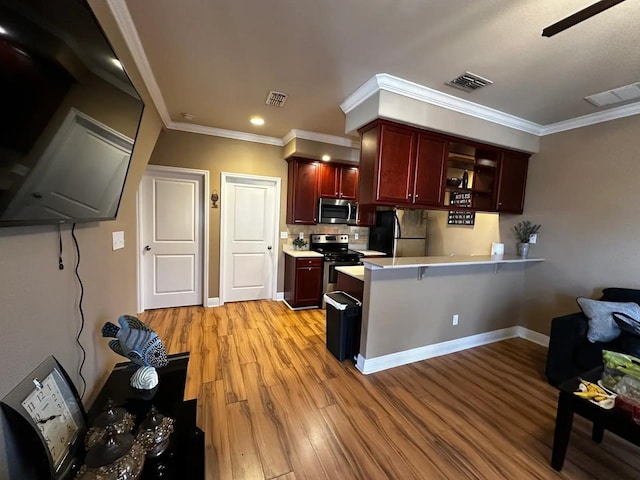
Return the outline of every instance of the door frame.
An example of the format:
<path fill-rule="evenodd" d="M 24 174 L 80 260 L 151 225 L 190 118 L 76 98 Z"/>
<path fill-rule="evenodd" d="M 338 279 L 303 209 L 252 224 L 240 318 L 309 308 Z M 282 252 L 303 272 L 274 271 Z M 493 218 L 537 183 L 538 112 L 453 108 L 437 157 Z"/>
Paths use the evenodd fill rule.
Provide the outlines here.
<path fill-rule="evenodd" d="M 208 170 L 193 169 L 187 168 L 156 165 L 147 165 L 139 184 L 136 194 L 136 203 L 137 247 L 136 263 L 138 283 L 137 296 L 138 313 L 145 312 L 144 297 L 144 288 L 145 284 L 142 266 L 142 253 L 144 248 L 142 234 L 143 230 L 142 219 L 142 205 L 140 191 L 143 179 L 147 175 L 152 175 L 157 174 L 171 177 L 175 174 L 186 174 L 199 177 L 202 182 L 202 189 L 201 208 L 199 213 L 202 227 L 201 236 L 200 240 L 202 245 L 202 288 L 201 297 L 202 305 L 208 307 L 209 261 L 209 219 L 208 208 L 210 184 L 210 174 Z"/>
<path fill-rule="evenodd" d="M 224 274 L 227 267 L 225 260 L 225 236 L 227 225 L 228 208 L 226 207 L 227 203 L 227 182 L 232 179 L 244 180 L 257 180 L 270 183 L 275 187 L 274 204 L 274 221 L 273 242 L 275 253 L 272 262 L 272 279 L 271 300 L 277 300 L 278 267 L 280 254 L 279 241 L 280 214 L 281 202 L 281 177 L 262 176 L 227 172 L 221 172 L 220 192 L 221 190 L 220 203 L 220 258 L 219 281 L 219 304 L 224 306 Z"/>

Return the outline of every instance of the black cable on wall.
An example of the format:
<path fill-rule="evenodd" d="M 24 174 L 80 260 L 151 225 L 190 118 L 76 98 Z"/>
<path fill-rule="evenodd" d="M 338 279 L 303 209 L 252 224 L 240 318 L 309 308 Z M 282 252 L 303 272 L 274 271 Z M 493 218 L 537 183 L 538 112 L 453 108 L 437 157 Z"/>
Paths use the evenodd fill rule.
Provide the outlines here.
<path fill-rule="evenodd" d="M 79 273 L 80 257 L 81 259 L 79 244 L 75 233 L 76 223 L 73 223 L 71 233 L 74 243 L 77 255 L 77 258 L 75 268 L 75 275 L 80 286 L 80 296 L 78 304 L 81 320 L 80 328 L 76 337 L 76 341 L 82 352 L 82 358 L 79 370 L 79 375 L 83 383 L 82 392 L 80 396 L 82 400 L 86 391 L 86 381 L 82 373 L 82 370 L 86 360 L 86 352 L 80 341 L 80 337 L 83 331 L 85 323 L 83 308 L 84 287 L 81 279 Z"/>

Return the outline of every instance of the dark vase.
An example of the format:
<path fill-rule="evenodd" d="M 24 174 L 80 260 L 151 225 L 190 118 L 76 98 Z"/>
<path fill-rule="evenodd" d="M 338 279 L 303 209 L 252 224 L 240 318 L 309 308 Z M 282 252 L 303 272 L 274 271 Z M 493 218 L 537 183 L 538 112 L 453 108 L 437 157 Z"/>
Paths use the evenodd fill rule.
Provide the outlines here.
<path fill-rule="evenodd" d="M 465 170 L 463 174 L 462 180 L 461 187 L 465 189 L 468 188 L 469 175 L 467 170 Z"/>

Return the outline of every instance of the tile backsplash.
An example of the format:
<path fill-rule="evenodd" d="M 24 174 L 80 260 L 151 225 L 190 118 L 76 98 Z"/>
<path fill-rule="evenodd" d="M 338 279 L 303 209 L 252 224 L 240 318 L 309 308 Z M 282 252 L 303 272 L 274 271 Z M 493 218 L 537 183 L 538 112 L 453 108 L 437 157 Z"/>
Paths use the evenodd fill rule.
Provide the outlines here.
<path fill-rule="evenodd" d="M 369 227 L 357 227 L 345 225 L 339 225 L 319 224 L 317 225 L 287 225 L 288 237 L 285 245 L 292 245 L 293 240 L 298 237 L 299 233 L 303 232 L 305 241 L 309 242 L 309 238 L 311 234 L 334 234 L 349 235 L 349 241 L 350 245 L 362 245 L 365 249 L 368 245 Z M 358 234 L 358 239 L 355 238 L 355 234 Z"/>

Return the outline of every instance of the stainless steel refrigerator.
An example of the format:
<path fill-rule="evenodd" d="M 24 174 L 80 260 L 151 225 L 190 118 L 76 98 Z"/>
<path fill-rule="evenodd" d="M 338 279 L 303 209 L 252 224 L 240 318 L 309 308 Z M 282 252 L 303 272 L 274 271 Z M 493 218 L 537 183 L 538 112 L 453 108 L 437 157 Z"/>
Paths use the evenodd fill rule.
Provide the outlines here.
<path fill-rule="evenodd" d="M 376 212 L 376 226 L 370 228 L 369 249 L 384 252 L 389 256 L 400 257 L 419 257 L 427 255 L 427 210 L 397 209 L 395 210 L 385 210 Z"/>

